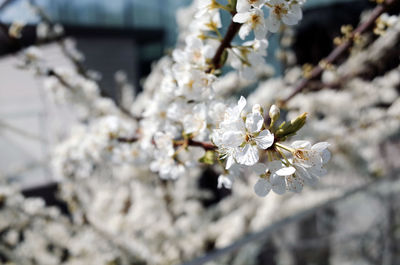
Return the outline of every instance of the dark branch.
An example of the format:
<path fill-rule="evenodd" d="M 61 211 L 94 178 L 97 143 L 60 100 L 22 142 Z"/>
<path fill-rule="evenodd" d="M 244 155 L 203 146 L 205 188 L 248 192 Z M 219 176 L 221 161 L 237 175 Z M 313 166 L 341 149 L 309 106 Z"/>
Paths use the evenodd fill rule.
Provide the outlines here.
<path fill-rule="evenodd" d="M 203 142 L 197 141 L 190 139 L 186 142 L 186 144 L 189 146 L 194 146 L 201 147 L 205 150 L 215 150 L 216 148 L 216 146 L 211 143 L 207 142 Z M 183 145 L 185 144 L 185 141 L 183 140 L 181 141 L 176 141 L 175 144 L 177 146 Z"/>
<path fill-rule="evenodd" d="M 174 146 L 176 147 L 184 145 L 190 146 L 194 146 L 201 147 L 205 150 L 215 150 L 216 148 L 216 146 L 209 142 L 203 142 L 197 141 L 190 139 L 186 140 L 180 140 L 174 141 Z M 135 137 L 128 137 L 130 138 L 125 137 L 121 137 L 117 138 L 118 141 L 124 143 L 133 143 L 139 140 L 139 137 L 133 136 Z M 152 141 L 153 144 L 156 144 L 154 143 L 156 142 Z"/>
<path fill-rule="evenodd" d="M 331 64 L 337 60 L 342 54 L 350 48 L 354 40 L 354 37 L 359 35 L 365 32 L 373 27 L 377 18 L 383 13 L 392 5 L 399 0 L 386 0 L 385 4 L 376 6 L 372 12 L 369 18 L 365 22 L 361 24 L 351 33 L 350 37 L 338 46 L 324 59 L 322 61 L 327 64 Z M 323 72 L 324 68 L 319 65 L 314 67 L 309 76 L 301 80 L 294 89 L 292 93 L 284 99 L 280 101 L 280 105 L 284 105 L 297 94 L 304 90 L 311 80 L 316 78 Z"/>
<path fill-rule="evenodd" d="M 231 24 L 230 24 L 228 29 L 216 52 L 213 58 L 212 59 L 212 68 L 211 66 L 209 70 L 208 68 L 208 72 L 210 72 L 214 69 L 218 69 L 222 67 L 221 60 L 223 54 L 226 48 L 229 48 L 233 39 L 236 35 L 240 28 L 242 24 L 241 24 L 231 21 Z M 232 16 L 235 14 L 234 12 Z"/>

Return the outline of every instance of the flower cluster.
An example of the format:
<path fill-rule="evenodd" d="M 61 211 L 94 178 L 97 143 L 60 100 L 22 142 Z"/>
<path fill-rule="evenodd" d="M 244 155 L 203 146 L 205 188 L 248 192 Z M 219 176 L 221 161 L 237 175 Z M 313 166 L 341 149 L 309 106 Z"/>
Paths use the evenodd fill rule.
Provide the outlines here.
<path fill-rule="evenodd" d="M 225 6 L 214 0 L 197 2 L 197 11 L 194 15 L 197 19 L 189 24 L 182 47 L 174 50 L 171 55 L 173 60 L 162 72 L 162 79 L 157 90 L 145 91 L 148 104 L 144 104 L 141 109 L 135 109 L 138 115 L 144 117 L 140 122 L 140 139 L 142 150 L 154 159 L 150 166 L 151 170 L 159 173 L 163 179 L 175 179 L 185 173 L 187 163 L 180 158 L 189 156 L 192 148 L 188 147 L 190 141 L 207 141 L 212 140 L 221 154 L 221 159 L 227 159 L 226 171 L 235 163 L 247 166 L 254 165 L 259 159 L 258 149 L 266 150 L 271 147 L 274 142 L 274 136 L 269 130 L 265 129 L 263 113 L 261 106 L 254 106 L 252 112 L 242 117 L 246 101 L 242 96 L 237 107 L 230 107 L 219 96 L 219 92 L 215 90 L 214 84 L 219 78 L 219 70 L 226 63 L 238 70 L 242 77 L 251 79 L 255 77 L 255 69 L 265 64 L 264 57 L 268 46 L 267 33 L 269 28 L 274 29 L 264 17 L 263 8 L 270 8 L 270 17 L 275 17 L 270 21 L 280 21 L 292 25 L 301 18 L 300 2 L 291 1 L 231 1 Z M 232 15 L 232 24 L 226 33 L 226 37 L 222 36 L 220 30 L 222 26 L 220 15 L 221 10 L 229 11 Z M 249 34 L 253 29 L 256 39 L 235 45 L 224 44 L 228 35 L 232 39 L 237 32 L 243 40 Z M 214 163 L 213 159 L 209 157 L 200 160 Z M 199 156 L 202 152 L 195 151 Z"/>
<path fill-rule="evenodd" d="M 231 188 L 234 179 L 238 174 L 240 169 L 249 168 L 260 177 L 254 188 L 257 195 L 266 196 L 271 189 L 278 194 L 283 194 L 287 190 L 300 192 L 304 184 L 309 185 L 314 185 L 320 176 L 326 175 L 326 170 L 322 167 L 330 160 L 330 153 L 326 148 L 330 145 L 325 142 L 318 143 L 312 146 L 308 141 L 295 141 L 288 147 L 279 142 L 286 139 L 286 135 L 290 135 L 297 132 L 304 125 L 305 119 L 304 114 L 289 123 L 282 123 L 277 129 L 274 125 L 279 118 L 280 112 L 276 105 L 271 106 L 269 113 L 271 122 L 268 127 L 264 122 L 264 116 L 263 109 L 256 103 L 249 114 L 245 112 L 246 100 L 242 96 L 237 105 L 226 110 L 224 119 L 214 131 L 212 137 L 212 141 L 217 147 L 221 159 L 226 160 L 226 170 L 232 169 L 228 173 L 219 176 L 219 187 Z M 266 158 L 266 164 L 260 162 L 260 157 Z M 288 152 L 291 156 L 287 156 L 284 152 Z"/>
<path fill-rule="evenodd" d="M 275 126 L 279 118 L 279 108 L 272 106 L 266 118 L 261 105 L 256 104 L 247 113 L 245 97 L 241 97 L 237 105 L 232 105 L 224 100 L 221 92 L 215 89 L 215 85 L 222 75 L 221 68 L 227 64 L 238 71 L 241 77 L 254 80 L 257 67 L 265 65 L 266 50 L 268 46 L 267 32 L 277 32 L 281 22 L 287 25 L 294 25 L 303 17 L 300 7 L 304 1 L 264 0 L 230 0 L 225 6 L 215 0 L 196 1 L 195 19 L 190 23 L 180 46 L 172 52 L 172 56 L 159 63 L 164 67 L 154 73 L 159 81 L 151 86 L 146 85 L 144 91 L 133 100 L 131 109 L 120 108 L 111 102 L 106 106 L 104 100 L 100 95 L 100 89 L 95 80 L 85 72 L 83 76 L 63 68 L 43 67 L 43 62 L 37 63 L 39 69 L 47 68 L 50 75 L 46 80 L 46 88 L 54 93 L 57 98 L 63 98 L 83 108 L 83 118 L 92 116 L 97 117 L 86 131 L 92 137 L 85 137 L 83 133 L 60 152 L 70 159 L 59 159 L 55 165 L 69 176 L 74 173 L 80 175 L 91 175 L 91 163 L 78 162 L 74 155 L 79 154 L 95 164 L 105 157 L 117 164 L 135 161 L 145 162 L 150 170 L 158 173 L 161 178 L 175 180 L 187 173 L 190 168 L 198 167 L 201 162 L 212 165 L 226 161 L 218 186 L 232 187 L 232 180 L 246 168 L 256 172 L 263 180 L 270 181 L 275 173 L 285 178 L 289 190 L 299 190 L 297 183 L 310 183 L 309 179 L 322 175 L 314 166 L 308 166 L 298 162 L 299 156 L 294 154 L 292 161 L 283 154 L 285 147 L 280 143 L 296 133 L 305 124 L 305 116 L 300 116 L 294 121 Z M 133 120 L 129 130 L 131 135 L 117 131 L 110 131 L 111 127 L 126 123 L 126 118 L 141 117 L 137 120 Z M 78 56 L 71 42 L 65 42 L 63 48 L 72 61 L 78 63 L 82 58 Z M 226 11 L 232 16 L 231 23 L 226 32 L 222 34 L 221 12 Z M 264 166 L 261 161 L 280 161 L 286 175 L 281 175 L 282 170 L 274 170 L 275 166 Z M 252 30 L 254 34 L 254 39 L 232 44 L 237 33 L 242 40 L 246 40 Z M 80 152 L 69 152 L 68 149 L 81 141 L 86 144 L 79 145 Z M 74 165 L 63 165 L 69 161 Z M 264 11 L 269 14 L 264 18 Z"/>
<path fill-rule="evenodd" d="M 296 25 L 302 18 L 302 14 L 301 5 L 304 1 L 292 0 L 237 0 L 237 14 L 233 17 L 233 21 L 244 24 L 240 30 L 239 36 L 243 39 L 253 30 L 256 39 L 260 40 L 265 38 L 268 31 L 275 33 L 279 30 L 281 23 L 288 25 Z M 269 15 L 267 19 L 264 19 L 263 7 L 267 6 L 269 10 Z"/>
<path fill-rule="evenodd" d="M 213 139 L 214 144 L 218 147 L 222 158 L 227 160 L 226 167 L 228 170 L 235 162 L 242 165 L 251 166 L 257 163 L 259 159 L 259 149 L 266 149 L 272 146 L 274 140 L 274 136 L 268 129 L 264 129 L 264 120 L 262 110 L 259 105 L 254 105 L 251 113 L 244 115 L 244 109 L 246 105 L 246 101 L 244 97 L 241 97 L 236 107 L 226 109 L 224 120 L 219 125 L 218 129 L 214 130 Z"/>
<path fill-rule="evenodd" d="M 192 259 L 209 250 L 210 245 L 222 249 L 250 232 L 260 231 L 273 221 L 311 208 L 344 193 L 347 199 L 349 193 L 344 191 L 369 179 L 393 175 L 399 166 L 396 160 L 400 111 L 399 88 L 400 66 L 383 73 L 375 70 L 389 60 L 387 51 L 397 51 L 400 24 L 398 16 L 381 16 L 376 28 L 385 32 L 364 50 L 351 53 L 349 59 L 335 68 L 325 69 L 321 79 L 321 89 L 317 88 L 311 93 L 298 93 L 279 108 L 273 104 L 287 97 L 290 87 L 302 77 L 300 67 L 288 69 L 283 77 L 276 77 L 263 82 L 247 98 L 233 99 L 244 87 L 258 82 L 260 65 L 265 65 L 268 32 L 274 32 L 274 25 L 296 23 L 301 16 L 300 1 L 228 1 L 224 6 L 214 0 L 197 0 L 187 11 L 182 28 L 181 42 L 178 48 L 155 64 L 151 74 L 145 81 L 143 91 L 121 105 L 101 96 L 101 88 L 92 74 L 82 69 L 47 65 L 41 49 L 31 47 L 25 51 L 25 68 L 34 66 L 37 74 L 46 75 L 45 87 L 57 100 L 70 105 L 72 112 L 79 112 L 79 128 L 71 130 L 69 138 L 57 145 L 52 157 L 55 175 L 59 177 L 59 198 L 67 203 L 70 215 L 66 217 L 40 200 L 25 199 L 0 178 L 0 207 L 3 215 L 0 224 L 2 258 L 17 264 L 28 264 L 34 261 L 41 264 L 131 264 L 175 264 Z M 294 196 L 269 196 L 268 203 L 249 192 L 252 187 L 258 196 L 263 197 L 270 193 L 300 192 L 304 185 L 312 186 L 325 174 L 330 155 L 328 147 L 335 152 L 329 176 L 324 177 L 324 184 Z M 249 23 L 231 23 L 225 34 L 219 14 L 226 11 L 235 17 L 268 12 L 267 18 L 254 16 L 257 26 L 253 29 Z M 221 264 L 242 263 L 244 257 L 254 261 L 259 254 L 244 247 L 234 259 L 229 254 Z M 62 41 L 70 59 L 76 63 L 83 59 L 72 43 Z M 232 196 L 222 197 L 230 192 L 204 188 L 204 181 L 217 183 L 218 188 L 233 189 Z M 335 206 L 336 216 L 343 224 L 350 209 L 346 199 L 345 213 Z M 256 37 L 250 41 L 251 31 L 243 41 L 232 37 L 246 33 L 250 26 Z M 129 89 L 125 75 L 117 74 L 118 85 Z M 11 31 L 17 37 L 21 26 L 16 23 Z M 228 73 L 220 69 L 226 65 L 236 69 Z M 368 73 L 376 77 L 369 79 L 356 77 Z M 341 90 L 328 89 L 333 84 L 340 84 Z M 293 229 L 284 229 L 289 233 L 292 244 Z M 312 139 L 316 144 L 299 139 Z M 286 234 L 276 238 L 285 240 Z"/>

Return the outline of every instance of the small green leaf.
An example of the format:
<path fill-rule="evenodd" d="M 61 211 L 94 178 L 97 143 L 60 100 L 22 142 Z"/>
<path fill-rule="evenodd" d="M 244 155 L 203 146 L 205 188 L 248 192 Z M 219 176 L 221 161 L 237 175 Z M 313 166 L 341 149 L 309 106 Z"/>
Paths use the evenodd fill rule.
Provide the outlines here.
<path fill-rule="evenodd" d="M 215 160 L 215 152 L 211 150 L 210 150 L 206 152 L 204 156 L 199 159 L 199 162 L 211 165 L 213 165 Z"/>
<path fill-rule="evenodd" d="M 227 49 L 225 49 L 222 54 L 221 57 L 220 61 L 220 65 L 221 67 L 224 66 L 228 57 L 228 53 Z"/>
<path fill-rule="evenodd" d="M 303 127 L 306 121 L 307 113 L 303 113 L 303 114 L 294 119 L 289 122 L 283 122 L 275 133 L 275 136 L 280 140 L 284 140 L 291 136 L 295 135 L 299 129 L 300 130 Z"/>

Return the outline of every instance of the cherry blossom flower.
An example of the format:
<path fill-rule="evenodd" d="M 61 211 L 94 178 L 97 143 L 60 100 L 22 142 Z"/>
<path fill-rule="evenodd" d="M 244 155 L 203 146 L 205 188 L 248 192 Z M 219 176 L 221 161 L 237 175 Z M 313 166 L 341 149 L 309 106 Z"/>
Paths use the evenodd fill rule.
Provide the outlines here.
<path fill-rule="evenodd" d="M 258 150 L 261 149 L 267 149 L 273 144 L 274 138 L 273 134 L 268 129 L 263 129 L 264 123 L 264 119 L 259 105 L 254 105 L 251 113 L 247 114 L 243 119 L 241 118 L 242 112 L 246 104 L 244 97 L 241 97 L 236 107 L 230 108 L 226 111 L 225 120 L 221 123 L 219 128 L 214 135 L 214 143 L 219 147 L 221 151 L 228 159 L 230 166 L 232 162 L 233 157 L 237 163 L 248 166 L 253 165 L 258 162 L 259 157 Z"/>
<path fill-rule="evenodd" d="M 276 160 L 271 162 L 266 165 L 261 166 L 257 172 L 260 176 L 259 180 L 258 180 L 254 186 L 254 190 L 257 195 L 261 197 L 265 197 L 269 193 L 271 189 L 278 194 L 282 194 L 286 192 L 286 183 L 285 178 L 289 177 L 295 173 L 296 169 L 291 166 L 286 166 L 282 164 L 282 162 Z"/>
<path fill-rule="evenodd" d="M 207 123 L 207 109 L 205 104 L 201 103 L 194 106 L 192 112 L 184 117 L 183 122 L 184 129 L 186 134 L 192 134 L 192 133 L 197 135 L 202 133 L 206 129 Z"/>
<path fill-rule="evenodd" d="M 229 60 L 231 66 L 236 69 L 239 70 L 239 74 L 244 78 L 250 80 L 254 80 L 256 75 L 256 69 L 261 66 L 265 65 L 265 61 L 264 57 L 267 55 L 268 41 L 264 39 L 262 40 L 257 40 L 249 41 L 242 44 L 241 48 L 232 48 L 230 51 L 228 60 Z"/>
<path fill-rule="evenodd" d="M 239 35 L 241 39 L 245 39 L 248 34 L 253 30 L 255 37 L 255 38 L 260 40 L 265 38 L 267 31 L 267 29 L 265 25 L 264 15 L 262 10 L 257 8 L 255 8 L 246 12 L 238 13 L 232 18 L 234 22 L 243 24 L 240 29 L 239 31 Z"/>
<path fill-rule="evenodd" d="M 236 164 L 235 164 L 228 171 L 223 174 L 219 175 L 218 180 L 218 184 L 217 186 L 219 189 L 223 187 L 227 189 L 231 189 L 235 178 L 236 177 L 239 175 L 240 166 Z"/>
<path fill-rule="evenodd" d="M 302 18 L 302 11 L 300 5 L 294 1 L 280 0 L 268 0 L 266 4 L 270 9 L 269 16 L 266 21 L 266 26 L 270 32 L 274 33 L 278 31 L 282 21 L 286 25 L 292 26 L 290 25 L 296 25 Z"/>
<path fill-rule="evenodd" d="M 323 142 L 318 143 L 311 146 L 311 143 L 307 141 L 294 141 L 291 146 L 294 148 L 293 155 L 293 162 L 305 168 L 309 169 L 313 168 L 315 172 L 319 171 L 325 163 L 326 164 L 329 160 L 331 155 L 328 149 L 329 143 Z"/>

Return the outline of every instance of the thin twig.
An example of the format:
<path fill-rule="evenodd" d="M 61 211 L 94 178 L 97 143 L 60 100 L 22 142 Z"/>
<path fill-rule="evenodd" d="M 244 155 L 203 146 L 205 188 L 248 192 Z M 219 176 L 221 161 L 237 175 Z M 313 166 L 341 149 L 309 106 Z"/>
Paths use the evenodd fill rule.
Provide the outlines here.
<path fill-rule="evenodd" d="M 385 4 L 376 6 L 372 12 L 369 18 L 363 23 L 358 26 L 350 35 L 350 37 L 334 49 L 325 59 L 321 60 L 325 64 L 331 64 L 337 60 L 343 53 L 349 49 L 354 41 L 354 37 L 358 36 L 370 29 L 374 25 L 376 20 L 380 15 L 386 11 L 388 7 L 394 4 L 397 0 L 386 0 Z M 294 89 L 292 93 L 284 99 L 280 101 L 280 105 L 284 105 L 291 99 L 296 95 L 304 90 L 311 80 L 317 77 L 322 73 L 324 69 L 321 65 L 316 65 L 313 69 L 308 77 L 301 80 Z"/>
<path fill-rule="evenodd" d="M 189 146 L 194 146 L 201 147 L 205 150 L 215 150 L 216 148 L 216 146 L 211 143 L 207 142 L 196 141 L 191 139 L 190 139 L 186 142 L 183 140 L 179 141 L 175 141 L 175 146 L 180 146 L 186 144 Z"/>
<path fill-rule="evenodd" d="M 17 134 L 26 138 L 44 143 L 48 142 L 42 137 L 38 135 L 32 133 L 27 130 L 22 129 L 12 125 L 2 120 L 0 120 L 0 129 L 3 128 L 3 129 L 11 131 Z"/>
<path fill-rule="evenodd" d="M 205 150 L 215 150 L 216 148 L 217 147 L 210 142 L 205 142 L 197 141 L 190 139 L 186 140 L 180 140 L 174 141 L 174 146 L 176 147 L 184 145 L 190 146 L 194 146 L 201 147 Z M 118 141 L 124 143 L 133 143 L 139 140 L 140 138 L 136 136 L 132 137 L 121 137 L 117 138 Z M 152 143 L 155 144 L 154 140 L 152 140 Z"/>

